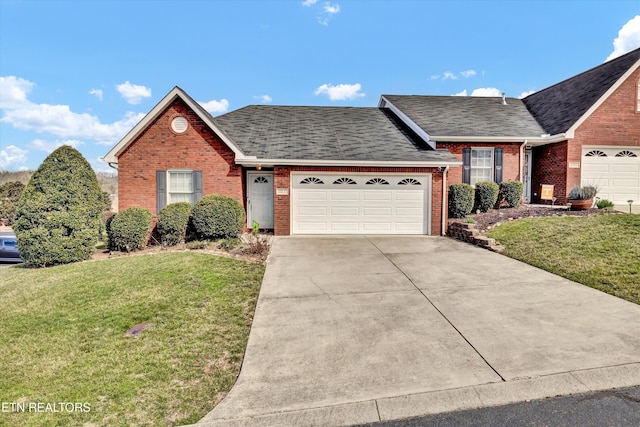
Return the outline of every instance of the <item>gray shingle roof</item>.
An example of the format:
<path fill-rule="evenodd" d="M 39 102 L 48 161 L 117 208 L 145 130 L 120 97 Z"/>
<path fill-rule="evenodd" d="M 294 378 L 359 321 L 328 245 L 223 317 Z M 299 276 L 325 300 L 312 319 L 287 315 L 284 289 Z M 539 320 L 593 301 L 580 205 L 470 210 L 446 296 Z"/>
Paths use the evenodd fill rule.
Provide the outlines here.
<path fill-rule="evenodd" d="M 506 98 L 507 105 L 502 105 L 502 99 L 498 97 L 434 96 L 404 95 L 382 95 L 411 119 L 417 125 L 431 136 L 505 137 L 540 137 L 544 132 L 542 128 L 531 115 L 521 100 L 514 98 Z"/>
<path fill-rule="evenodd" d="M 252 105 L 224 114 L 213 119 L 216 126 L 236 143 L 245 155 L 265 159 L 377 161 L 456 162 L 459 161 L 446 150 L 433 150 L 409 130 L 392 113 L 376 108 L 292 106 L 276 106 Z"/>
<path fill-rule="evenodd" d="M 631 52 L 542 90 L 522 99 L 530 112 L 548 133 L 552 135 L 566 132 L 573 125 L 594 105 L 615 82 L 619 80 L 622 76 L 640 57 L 640 48 Z"/>

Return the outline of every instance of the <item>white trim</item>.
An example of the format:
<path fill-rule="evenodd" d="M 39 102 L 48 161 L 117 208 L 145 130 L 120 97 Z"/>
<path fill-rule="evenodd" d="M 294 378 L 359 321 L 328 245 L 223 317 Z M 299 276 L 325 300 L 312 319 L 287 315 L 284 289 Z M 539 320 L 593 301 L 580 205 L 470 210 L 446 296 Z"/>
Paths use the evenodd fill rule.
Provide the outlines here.
<path fill-rule="evenodd" d="M 635 64 L 628 69 L 593 105 L 566 131 L 567 138 L 574 138 L 574 133 L 589 117 L 592 114 L 627 80 L 640 66 L 640 59 Z"/>
<path fill-rule="evenodd" d="M 260 165 L 264 167 L 271 167 L 276 165 L 299 166 L 323 166 L 366 167 L 384 167 L 388 168 L 399 167 L 434 167 L 457 166 L 463 165 L 461 161 L 421 161 L 384 161 L 380 160 L 370 161 L 338 160 L 318 160 L 296 159 L 261 159 L 245 157 L 241 159 L 236 159 L 236 163 L 245 166 L 255 166 Z"/>
<path fill-rule="evenodd" d="M 472 172 L 474 168 L 471 164 L 473 157 L 473 152 L 475 151 L 486 150 L 491 152 L 491 176 L 490 181 L 495 182 L 495 147 L 470 147 L 471 151 L 469 161 L 469 179 L 471 183 L 472 179 Z M 476 166 L 475 169 L 480 169 L 485 170 L 489 168 L 483 166 L 481 167 Z M 475 188 L 475 184 L 471 184 L 471 185 Z M 483 182 L 482 180 L 477 182 Z M 504 164 L 504 158 L 503 161 Z"/>
<path fill-rule="evenodd" d="M 436 142 L 447 142 L 490 143 L 521 143 L 525 142 L 530 145 L 537 146 L 564 141 L 568 138 L 564 133 L 550 136 L 532 137 L 523 137 L 509 136 L 505 137 L 485 136 L 430 136 Z"/>
<path fill-rule="evenodd" d="M 176 202 L 170 202 L 170 194 L 190 194 L 192 199 L 190 203 L 193 205 L 195 202 L 195 194 L 194 169 L 187 169 L 182 168 L 178 169 L 168 169 L 165 171 L 166 175 L 166 196 L 165 194 L 166 201 L 166 205 Z M 187 173 L 191 174 L 192 184 L 192 191 L 188 192 L 170 191 L 171 181 L 171 173 Z"/>
<path fill-rule="evenodd" d="M 435 143 L 427 132 L 419 126 L 404 113 L 391 102 L 382 95 L 379 104 L 379 108 L 387 108 L 390 110 L 403 122 L 413 131 L 425 141 L 428 145 L 434 149 L 436 148 Z"/>
<path fill-rule="evenodd" d="M 189 97 L 182 89 L 176 86 L 131 130 L 101 159 L 106 162 L 117 164 L 119 155 L 163 112 L 164 112 L 169 105 L 179 98 L 188 105 L 199 118 L 234 152 L 236 159 L 245 157 L 242 152 L 213 122 L 208 114 L 203 114 L 203 108 Z"/>

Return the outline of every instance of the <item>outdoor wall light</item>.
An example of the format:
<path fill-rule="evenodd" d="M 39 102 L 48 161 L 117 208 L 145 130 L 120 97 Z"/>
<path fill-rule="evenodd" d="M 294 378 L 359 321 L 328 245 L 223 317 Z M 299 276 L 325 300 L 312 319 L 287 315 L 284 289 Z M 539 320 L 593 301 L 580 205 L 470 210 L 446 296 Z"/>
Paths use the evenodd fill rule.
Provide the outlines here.
<path fill-rule="evenodd" d="M 260 164 L 259 163 L 256 167 L 256 168 L 259 172 L 262 168 L 262 165 Z"/>

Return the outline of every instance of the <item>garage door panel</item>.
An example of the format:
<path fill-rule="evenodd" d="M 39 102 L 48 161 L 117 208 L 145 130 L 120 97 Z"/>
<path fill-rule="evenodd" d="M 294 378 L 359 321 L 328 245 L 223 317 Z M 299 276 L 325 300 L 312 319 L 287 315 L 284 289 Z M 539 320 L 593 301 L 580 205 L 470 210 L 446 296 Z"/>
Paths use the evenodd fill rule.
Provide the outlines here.
<path fill-rule="evenodd" d="M 430 177 L 426 175 L 413 176 L 390 174 L 351 174 L 293 173 L 292 178 L 292 234 L 424 234 L 429 232 L 427 208 L 429 204 Z M 355 184 L 344 185 L 345 180 L 353 180 Z M 366 184 L 373 181 L 377 184 Z"/>
<path fill-rule="evenodd" d="M 617 156 L 622 152 L 629 151 L 640 155 L 640 149 L 636 147 L 610 147 L 584 146 L 583 150 L 582 167 L 582 183 L 587 184 L 596 184 L 599 188 L 598 197 L 622 204 L 629 200 L 638 200 L 640 195 L 640 157 Z M 585 155 L 593 150 L 599 150 L 605 157 L 589 157 Z"/>
<path fill-rule="evenodd" d="M 363 215 L 366 216 L 385 216 L 390 217 L 392 213 L 392 208 L 390 207 L 364 207 L 363 210 Z"/>
<path fill-rule="evenodd" d="M 329 190 L 329 199 L 333 201 L 343 201 L 356 202 L 360 200 L 360 195 L 358 191 L 344 190 L 332 190 L 334 191 Z"/>
<path fill-rule="evenodd" d="M 392 191 L 382 191 L 368 190 L 364 190 L 363 193 L 363 201 L 392 201 Z"/>

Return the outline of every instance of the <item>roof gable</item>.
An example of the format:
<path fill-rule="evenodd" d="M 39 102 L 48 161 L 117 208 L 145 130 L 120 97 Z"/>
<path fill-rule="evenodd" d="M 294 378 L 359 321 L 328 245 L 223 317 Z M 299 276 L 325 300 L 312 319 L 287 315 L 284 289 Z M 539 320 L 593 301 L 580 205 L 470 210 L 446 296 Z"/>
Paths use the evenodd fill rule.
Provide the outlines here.
<path fill-rule="evenodd" d="M 130 131 L 101 159 L 109 163 L 118 163 L 118 156 L 145 131 L 149 125 L 167 109 L 175 100 L 180 99 L 202 120 L 214 133 L 218 135 L 227 146 L 233 151 L 237 158 L 243 158 L 244 154 L 231 139 L 226 136 L 215 124 L 212 116 L 183 90 L 176 86 Z"/>
<path fill-rule="evenodd" d="M 412 122 L 425 132 L 429 137 L 436 140 L 448 137 L 486 138 L 488 140 L 495 138 L 509 138 L 517 140 L 529 137 L 534 138 L 540 138 L 544 131 L 531 115 L 521 100 L 514 98 L 506 98 L 506 105 L 502 103 L 502 98 L 498 97 L 425 96 L 412 95 L 382 95 L 380 107 L 388 107 L 399 110 Z"/>
<path fill-rule="evenodd" d="M 640 64 L 640 48 L 624 55 L 528 96 L 522 100 L 531 113 L 548 134 L 555 135 L 565 133 L 569 134 L 605 100 Z"/>

